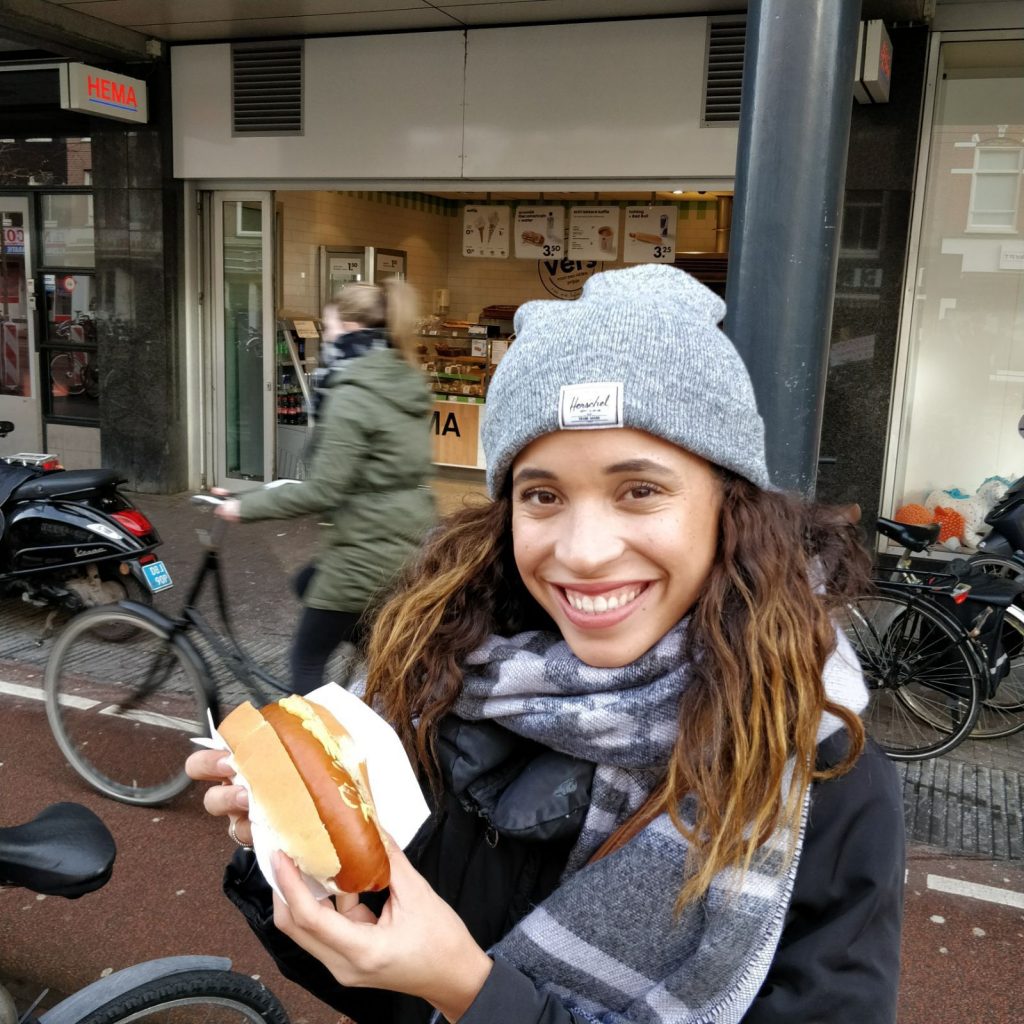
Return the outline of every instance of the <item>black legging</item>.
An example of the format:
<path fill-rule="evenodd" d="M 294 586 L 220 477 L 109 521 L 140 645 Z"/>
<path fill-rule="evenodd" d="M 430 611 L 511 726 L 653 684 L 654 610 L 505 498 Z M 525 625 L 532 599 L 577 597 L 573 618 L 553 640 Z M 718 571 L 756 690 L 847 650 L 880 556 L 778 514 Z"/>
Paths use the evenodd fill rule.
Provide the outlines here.
<path fill-rule="evenodd" d="M 342 642 L 358 642 L 361 631 L 359 627 L 360 615 L 356 613 L 312 608 L 303 609 L 293 642 L 290 658 L 293 691 L 304 695 L 323 684 L 326 664 L 332 654 Z"/>
<path fill-rule="evenodd" d="M 359 643 L 363 634 L 360 625 L 360 613 L 305 607 L 299 620 L 290 654 L 291 679 L 293 692 L 306 694 L 323 684 L 326 665 L 332 653 L 344 642 Z M 315 571 L 314 566 L 307 566 L 295 577 L 294 586 L 297 593 L 301 598 Z"/>

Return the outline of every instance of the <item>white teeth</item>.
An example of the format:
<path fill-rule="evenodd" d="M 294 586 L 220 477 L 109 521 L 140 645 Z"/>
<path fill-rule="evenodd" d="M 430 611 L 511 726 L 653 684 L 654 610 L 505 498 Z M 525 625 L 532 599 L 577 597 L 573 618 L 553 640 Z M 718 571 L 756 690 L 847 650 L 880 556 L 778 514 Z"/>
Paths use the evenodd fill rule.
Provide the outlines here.
<path fill-rule="evenodd" d="M 594 597 L 566 589 L 565 593 L 568 601 L 576 610 L 591 614 L 597 614 L 623 607 L 636 599 L 642 589 L 633 587 L 608 594 L 598 595 Z"/>

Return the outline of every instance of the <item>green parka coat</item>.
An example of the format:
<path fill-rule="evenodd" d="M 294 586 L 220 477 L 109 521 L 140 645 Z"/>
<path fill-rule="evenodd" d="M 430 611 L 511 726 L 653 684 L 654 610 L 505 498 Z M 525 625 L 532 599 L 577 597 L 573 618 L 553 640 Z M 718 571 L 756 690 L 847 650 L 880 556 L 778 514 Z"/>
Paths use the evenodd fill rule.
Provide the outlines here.
<path fill-rule="evenodd" d="M 340 364 L 326 381 L 330 389 L 323 403 L 313 435 L 314 453 L 307 480 L 246 492 L 239 497 L 241 520 L 282 519 L 308 514 L 328 514 L 332 525 L 325 531 L 315 560 L 316 572 L 302 599 L 307 607 L 358 613 L 363 611 L 374 595 L 393 580 L 435 520 L 435 502 L 429 483 L 432 471 L 429 429 L 431 398 L 422 373 L 410 365 L 396 349 L 378 349 Z"/>

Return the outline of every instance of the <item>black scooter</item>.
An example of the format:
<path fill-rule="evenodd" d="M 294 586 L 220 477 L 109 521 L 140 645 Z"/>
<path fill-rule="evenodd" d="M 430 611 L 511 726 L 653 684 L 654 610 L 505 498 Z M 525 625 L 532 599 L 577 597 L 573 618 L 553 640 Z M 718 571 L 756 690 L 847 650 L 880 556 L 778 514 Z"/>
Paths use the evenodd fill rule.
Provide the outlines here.
<path fill-rule="evenodd" d="M 170 574 L 153 552 L 161 540 L 149 520 L 118 491 L 119 475 L 111 469 L 64 470 L 55 456 L 24 454 L 0 457 L 0 595 L 19 595 L 30 604 L 75 612 L 91 606 L 129 599 L 151 605 L 153 593 L 171 586 Z M 0 420 L 0 438 L 12 432 L 14 425 Z M 54 618 L 52 613 L 44 630 L 44 638 L 51 631 Z"/>

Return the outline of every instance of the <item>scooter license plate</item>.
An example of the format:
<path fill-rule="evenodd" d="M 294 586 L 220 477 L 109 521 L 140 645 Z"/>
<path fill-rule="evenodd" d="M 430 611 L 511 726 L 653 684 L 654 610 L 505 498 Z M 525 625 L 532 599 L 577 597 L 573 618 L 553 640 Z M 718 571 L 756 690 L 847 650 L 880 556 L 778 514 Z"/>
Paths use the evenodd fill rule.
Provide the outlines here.
<path fill-rule="evenodd" d="M 162 559 L 142 566 L 143 571 L 147 584 L 151 591 L 155 593 L 172 587 L 173 583 L 170 574 Z"/>

